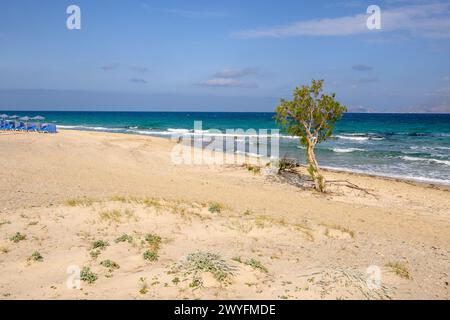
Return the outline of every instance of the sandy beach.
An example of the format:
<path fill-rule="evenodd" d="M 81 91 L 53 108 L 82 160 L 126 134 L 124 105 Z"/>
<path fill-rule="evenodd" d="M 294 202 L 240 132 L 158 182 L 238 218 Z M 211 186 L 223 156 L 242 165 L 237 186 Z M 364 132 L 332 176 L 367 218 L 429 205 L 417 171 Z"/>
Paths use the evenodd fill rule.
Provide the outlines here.
<path fill-rule="evenodd" d="M 56 135 L 36 134 L 0 134 L 0 299 L 450 299 L 450 189 L 446 187 L 340 172 L 326 171 L 326 179 L 334 181 L 348 181 L 353 184 L 335 182 L 330 185 L 327 193 L 322 195 L 303 184 L 306 170 L 300 167 L 297 174 L 267 176 L 240 166 L 174 165 L 171 160 L 172 141 L 153 137 L 96 132 L 62 131 Z M 92 273 L 85 272 L 80 289 L 66 286 L 74 266 L 82 269 L 87 266 Z M 203 268 L 189 262 L 208 258 L 216 263 Z M 379 271 L 380 282 L 373 286 L 367 269 Z"/>

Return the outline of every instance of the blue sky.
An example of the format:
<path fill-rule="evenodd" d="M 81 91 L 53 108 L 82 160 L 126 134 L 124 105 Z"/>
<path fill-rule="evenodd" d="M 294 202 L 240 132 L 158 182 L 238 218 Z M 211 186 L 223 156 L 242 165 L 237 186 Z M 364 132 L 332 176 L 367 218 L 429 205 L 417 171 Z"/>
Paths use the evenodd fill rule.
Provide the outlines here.
<path fill-rule="evenodd" d="M 0 4 L 0 108 L 11 110 L 153 110 L 272 111 L 281 97 L 289 97 L 295 86 L 309 83 L 311 79 L 325 79 L 326 91 L 336 92 L 338 99 L 354 111 L 391 112 L 450 112 L 450 1 L 413 1 L 397 0 L 375 1 L 279 1 L 229 0 L 225 1 L 75 0 L 17 0 Z M 66 29 L 66 7 L 73 3 L 81 8 L 82 30 Z M 373 3 L 381 7 L 382 30 L 370 30 L 366 28 L 367 7 Z"/>

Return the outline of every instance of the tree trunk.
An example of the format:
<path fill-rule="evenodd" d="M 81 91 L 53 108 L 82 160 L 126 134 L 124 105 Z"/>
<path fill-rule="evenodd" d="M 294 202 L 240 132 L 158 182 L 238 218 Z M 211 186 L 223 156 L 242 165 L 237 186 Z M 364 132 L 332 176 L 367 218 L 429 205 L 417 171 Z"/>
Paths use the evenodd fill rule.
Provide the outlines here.
<path fill-rule="evenodd" d="M 312 178 L 314 182 L 316 191 L 325 192 L 325 179 L 322 175 L 319 168 L 314 152 L 315 144 L 310 142 L 307 146 L 307 152 L 306 152 L 308 167 L 308 171 Z"/>

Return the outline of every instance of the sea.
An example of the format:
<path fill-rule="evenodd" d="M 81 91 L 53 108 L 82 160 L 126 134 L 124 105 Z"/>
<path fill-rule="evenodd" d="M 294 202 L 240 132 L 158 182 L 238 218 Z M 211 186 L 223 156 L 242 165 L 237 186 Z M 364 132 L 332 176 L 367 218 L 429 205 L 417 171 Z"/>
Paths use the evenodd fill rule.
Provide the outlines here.
<path fill-rule="evenodd" d="M 450 185 L 450 114 L 396 114 L 346 113 L 336 126 L 331 138 L 317 146 L 317 157 L 321 167 L 361 173 L 441 184 Z M 273 130 L 280 129 L 275 122 L 273 113 L 177 112 L 40 112 L 33 111 L 25 112 L 6 111 L 0 113 L 13 114 L 20 116 L 45 116 L 46 122 L 55 123 L 61 129 L 114 132 L 171 138 L 175 135 L 186 135 L 207 134 L 213 130 L 215 136 L 219 129 L 225 136 L 227 129 L 240 129 L 247 131 L 236 138 L 243 139 L 261 130 Z M 305 164 L 305 150 L 299 143 L 299 138 L 280 131 L 280 155 L 297 159 L 300 163 Z M 203 121 L 201 130 L 194 131 L 194 121 Z"/>

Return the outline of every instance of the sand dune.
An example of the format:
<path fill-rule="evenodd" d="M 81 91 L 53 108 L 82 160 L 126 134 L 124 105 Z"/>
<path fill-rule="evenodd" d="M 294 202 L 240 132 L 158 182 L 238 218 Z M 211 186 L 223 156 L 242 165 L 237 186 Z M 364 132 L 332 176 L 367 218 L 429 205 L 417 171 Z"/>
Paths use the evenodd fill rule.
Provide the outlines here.
<path fill-rule="evenodd" d="M 450 208 L 448 188 L 331 171 L 325 174 L 329 180 L 349 180 L 366 191 L 350 188 L 340 183 L 331 185 L 327 194 L 321 195 L 308 188 L 297 175 L 271 177 L 252 172 L 240 166 L 175 166 L 170 160 L 170 152 L 174 144 L 164 139 L 119 134 L 67 131 L 54 135 L 33 134 L 0 136 L 0 238 L 0 299 L 82 298 L 125 299 L 360 299 L 450 299 Z M 80 289 L 67 288 L 69 266 L 89 267 L 92 274 L 85 272 L 81 285 Z M 367 269 L 377 265 L 381 272 L 381 286 L 369 287 Z"/>

